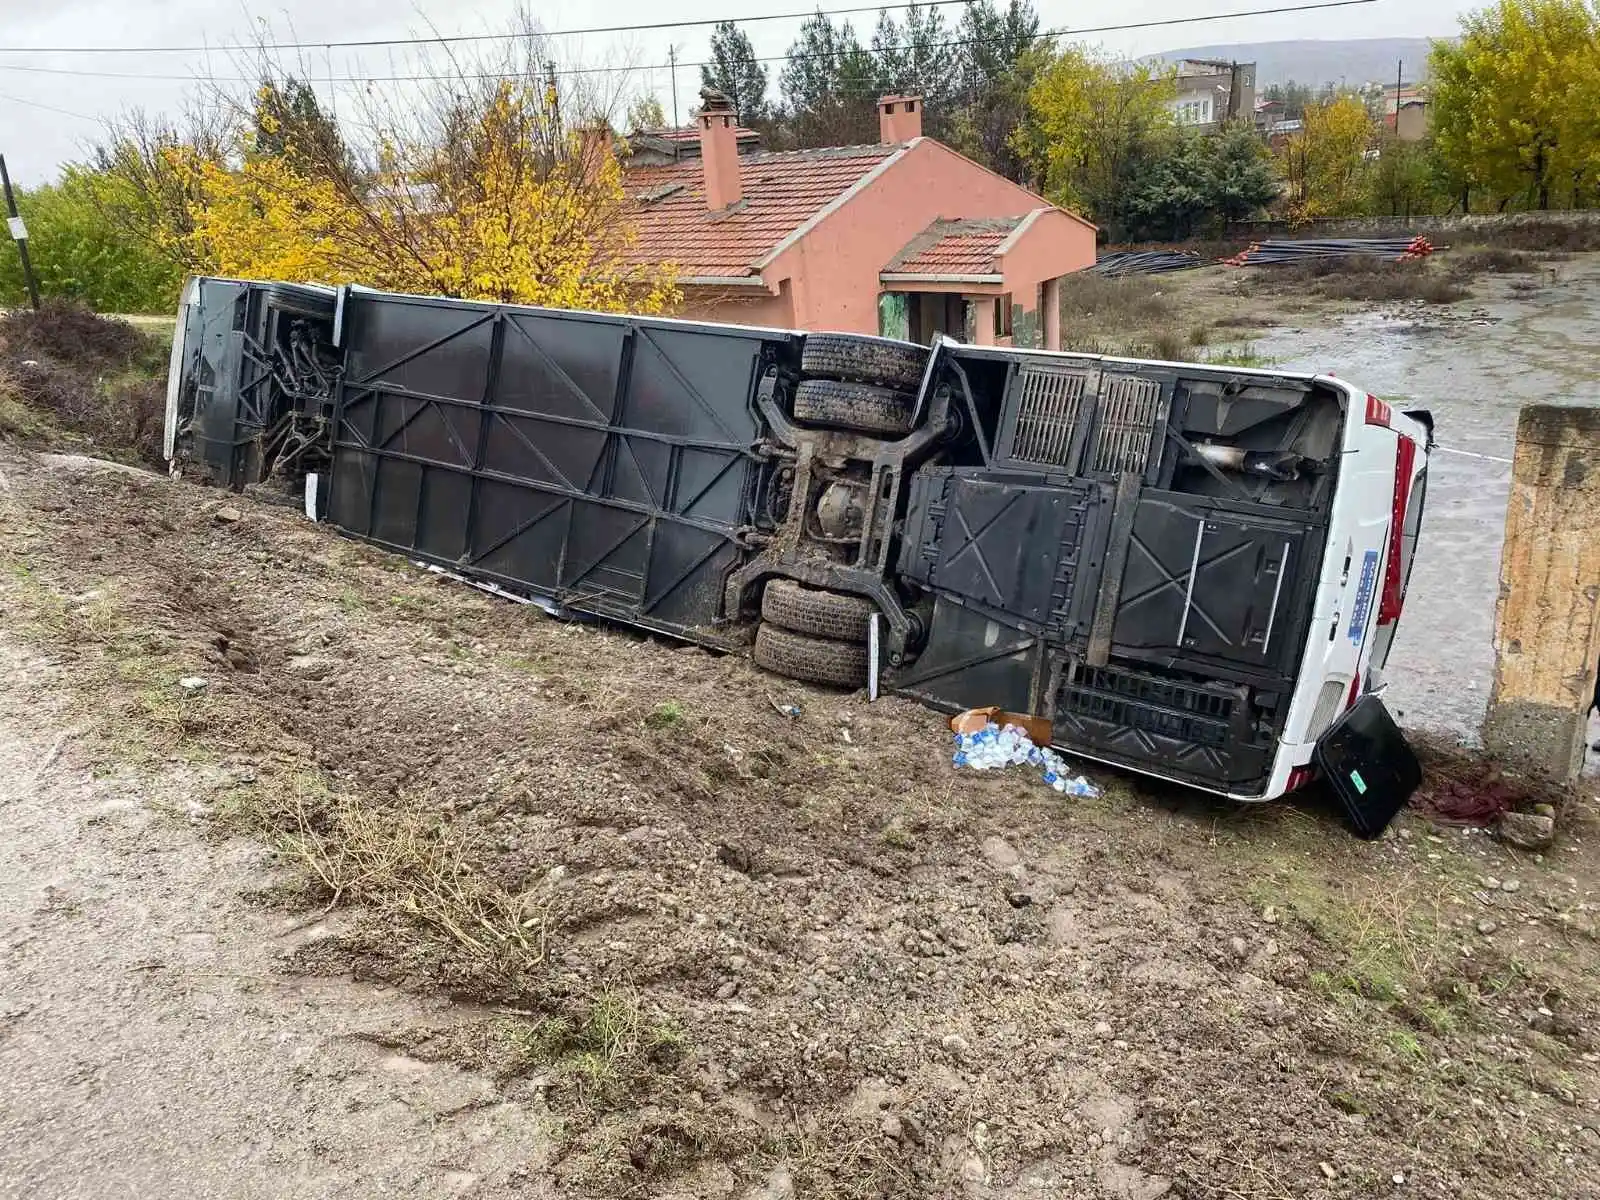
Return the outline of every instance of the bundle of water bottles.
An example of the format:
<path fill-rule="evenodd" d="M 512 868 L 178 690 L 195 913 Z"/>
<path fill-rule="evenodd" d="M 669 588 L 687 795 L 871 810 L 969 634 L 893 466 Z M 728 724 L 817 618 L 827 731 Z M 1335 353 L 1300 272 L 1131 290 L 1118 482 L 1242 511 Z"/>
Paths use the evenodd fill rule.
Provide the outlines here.
<path fill-rule="evenodd" d="M 1084 797 L 1097 797 L 1100 791 L 1081 775 L 1071 776 L 1067 762 L 1051 748 L 1037 746 L 1022 728 L 1014 724 L 998 725 L 991 721 L 975 733 L 955 733 L 954 766 L 979 770 L 1001 769 L 1024 765 L 1041 769 L 1044 783 L 1060 793 Z"/>

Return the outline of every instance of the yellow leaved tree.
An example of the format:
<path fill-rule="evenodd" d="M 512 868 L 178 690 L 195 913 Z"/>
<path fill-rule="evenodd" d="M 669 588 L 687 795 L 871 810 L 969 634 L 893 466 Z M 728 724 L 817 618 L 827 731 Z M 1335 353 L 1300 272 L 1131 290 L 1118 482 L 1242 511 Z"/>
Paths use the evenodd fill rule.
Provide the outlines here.
<path fill-rule="evenodd" d="M 1063 47 L 1038 74 L 1028 95 L 1028 116 L 1013 136 L 1013 146 L 1043 180 L 1050 197 L 1069 207 L 1086 208 L 1102 220 L 1116 210 L 1129 165 L 1175 127 L 1171 103 L 1176 94 L 1173 69 L 1144 63 L 1122 63 L 1077 46 Z"/>
<path fill-rule="evenodd" d="M 1348 95 L 1305 109 L 1302 130 L 1289 138 L 1284 150 L 1285 176 L 1289 182 L 1292 214 L 1299 219 L 1356 215 L 1364 211 L 1369 195 L 1369 150 L 1373 149 L 1375 130 L 1370 114 L 1358 98 Z"/>
<path fill-rule="evenodd" d="M 1501 205 L 1517 199 L 1530 207 L 1549 208 L 1553 198 L 1571 200 L 1575 206 L 1600 196 L 1600 14 L 1582 0 L 1501 0 L 1497 5 L 1462 17 L 1462 37 L 1454 42 L 1436 42 L 1431 57 L 1430 117 L 1439 159 L 1462 190 L 1483 189 Z"/>
<path fill-rule="evenodd" d="M 284 100 L 297 81 L 263 85 L 239 155 L 232 162 L 201 162 L 189 214 L 199 257 L 223 275 L 331 283 L 355 282 L 391 290 L 547 306 L 652 313 L 668 309 L 679 300 L 671 266 L 634 259 L 634 234 L 609 133 L 565 128 L 552 88 L 501 78 L 454 95 L 406 128 L 388 122 L 373 139 L 367 161 L 329 127 L 330 117 L 303 103 Z"/>
<path fill-rule="evenodd" d="M 260 85 L 242 99 L 214 86 L 201 94 L 183 131 L 140 118 L 118 122 L 94 165 L 107 216 L 137 231 L 183 271 L 291 281 L 362 284 L 389 290 L 538 305 L 649 313 L 667 311 L 679 303 L 674 267 L 641 257 L 606 116 L 623 101 L 586 76 L 570 76 L 558 87 L 549 44 L 526 13 L 508 36 L 475 60 L 451 58 L 451 74 L 387 91 L 373 86 L 341 103 L 337 116 L 323 107 L 311 86 L 274 60 L 265 41 L 251 68 Z M 626 73 L 594 76 L 624 87 Z"/>

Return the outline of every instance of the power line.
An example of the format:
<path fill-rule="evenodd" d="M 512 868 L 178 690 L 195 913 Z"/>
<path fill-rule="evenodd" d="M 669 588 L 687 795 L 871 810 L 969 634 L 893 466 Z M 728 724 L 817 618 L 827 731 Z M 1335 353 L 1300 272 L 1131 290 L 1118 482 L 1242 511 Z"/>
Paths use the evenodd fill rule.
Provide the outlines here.
<path fill-rule="evenodd" d="M 734 17 L 689 19 L 549 31 L 533 31 L 538 37 L 561 37 L 701 27 L 728 22 L 741 25 L 760 22 L 805 19 L 818 15 L 842 15 L 966 3 L 971 0 L 914 0 L 909 3 L 875 4 L 825 10 L 819 9 L 773 14 L 742 15 Z M 239 48 L 270 50 L 324 50 L 409 45 L 436 45 L 509 40 L 523 35 L 515 33 L 415 36 L 387 39 L 261 43 Z M 137 46 L 40 47 L 6 47 L 2 53 L 79 54 L 168 53 L 214 52 L 220 48 L 215 45 Z"/>
<path fill-rule="evenodd" d="M 1092 27 L 1052 29 L 1035 34 L 1031 40 L 1126 31 L 1261 16 L 1360 6 L 1380 2 L 1376 0 L 1317 0 L 1307 3 Z M 383 82 L 438 82 L 512 78 L 543 78 L 550 73 L 543 70 L 492 72 L 467 72 L 452 74 L 356 75 L 322 77 L 327 83 L 360 84 Z M 259 82 L 255 77 L 134 73 L 0 64 L 0 70 L 85 77 L 178 81 Z M 642 65 L 604 66 L 559 69 L 553 73 L 558 76 L 577 76 L 624 73 L 715 65 L 711 61 L 692 62 L 682 61 Z M 923 48 L 952 48 L 1018 40 L 1013 36 L 948 39 Z M 745 61 L 768 63 L 834 57 L 828 52 L 757 56 Z M 872 55 L 902 52 L 919 47 L 908 45 L 882 47 L 858 46 L 859 52 Z M 863 10 L 833 10 L 838 12 Z"/>
<path fill-rule="evenodd" d="M 90 116 L 72 111 L 6 94 L 0 92 L 0 100 L 43 110 L 99 124 L 102 118 Z"/>

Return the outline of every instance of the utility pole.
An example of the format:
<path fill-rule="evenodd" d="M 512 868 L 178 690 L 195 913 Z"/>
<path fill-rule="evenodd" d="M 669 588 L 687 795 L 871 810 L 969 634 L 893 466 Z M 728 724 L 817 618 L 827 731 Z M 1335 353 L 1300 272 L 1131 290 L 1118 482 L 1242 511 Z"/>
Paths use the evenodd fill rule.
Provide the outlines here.
<path fill-rule="evenodd" d="M 673 129 L 679 128 L 680 120 L 676 70 L 677 58 L 676 45 L 669 45 L 669 61 L 671 73 L 671 86 L 673 110 L 670 124 Z"/>
<path fill-rule="evenodd" d="M 9 219 L 8 224 L 11 235 L 18 247 L 24 276 L 32 307 L 36 311 L 41 307 L 37 281 L 33 269 L 28 249 L 26 228 L 19 213 L 3 154 L 0 154 L 0 185 L 3 185 L 4 198 Z"/>

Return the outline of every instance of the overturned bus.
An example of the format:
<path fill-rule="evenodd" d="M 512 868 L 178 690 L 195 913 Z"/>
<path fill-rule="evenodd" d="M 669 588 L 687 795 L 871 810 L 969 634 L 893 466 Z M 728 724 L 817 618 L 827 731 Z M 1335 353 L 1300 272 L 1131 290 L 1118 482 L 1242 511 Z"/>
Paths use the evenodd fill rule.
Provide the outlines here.
<path fill-rule="evenodd" d="M 938 342 L 933 348 L 883 339 L 542 309 L 376 292 L 202 278 L 187 287 L 173 344 L 165 445 L 175 469 L 233 488 L 276 482 L 305 491 L 310 512 L 352 536 L 550 606 L 753 656 L 766 670 L 847 689 L 872 682 L 948 711 L 987 704 L 1048 717 L 1059 750 L 1249 801 L 1280 797 L 1323 769 L 1390 792 L 1415 787 L 1414 764 L 1395 766 L 1393 723 L 1362 700 L 1392 646 L 1419 530 L 1432 425 L 1332 377 Z"/>

